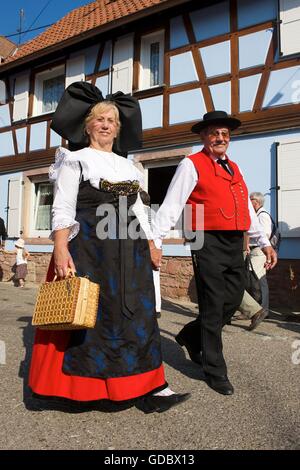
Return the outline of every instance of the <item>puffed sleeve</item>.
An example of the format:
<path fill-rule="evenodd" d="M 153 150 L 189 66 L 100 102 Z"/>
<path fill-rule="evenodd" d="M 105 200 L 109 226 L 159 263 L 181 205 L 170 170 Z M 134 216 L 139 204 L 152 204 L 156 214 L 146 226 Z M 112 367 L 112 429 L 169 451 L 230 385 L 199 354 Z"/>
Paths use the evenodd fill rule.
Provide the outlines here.
<path fill-rule="evenodd" d="M 54 232 L 61 229 L 70 228 L 69 241 L 79 233 L 80 224 L 75 220 L 77 197 L 81 172 L 78 161 L 73 161 L 69 151 L 65 151 L 68 152 L 62 157 L 60 162 L 55 171 L 55 175 L 51 178 L 55 185 L 54 188 L 54 199 L 52 209 L 52 232 L 49 239 L 54 239 Z"/>
<path fill-rule="evenodd" d="M 138 193 L 137 199 L 134 205 L 132 206 L 132 210 L 138 219 L 142 229 L 144 232 L 148 240 L 152 240 L 153 238 L 152 230 L 149 221 L 149 215 L 150 207 L 146 207 L 143 203 L 140 196 L 140 193 Z"/>

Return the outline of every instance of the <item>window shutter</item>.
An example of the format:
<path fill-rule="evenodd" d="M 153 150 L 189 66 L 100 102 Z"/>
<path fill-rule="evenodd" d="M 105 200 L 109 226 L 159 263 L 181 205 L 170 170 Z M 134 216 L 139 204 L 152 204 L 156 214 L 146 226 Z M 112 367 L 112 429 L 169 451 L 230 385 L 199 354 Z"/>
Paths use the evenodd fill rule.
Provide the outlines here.
<path fill-rule="evenodd" d="M 66 64 L 66 82 L 65 84 L 67 88 L 70 84 L 71 84 L 78 81 L 83 81 L 85 78 L 84 70 L 85 66 L 85 59 L 83 55 L 72 58 L 70 59 L 69 59 Z"/>
<path fill-rule="evenodd" d="M 26 119 L 28 114 L 29 89 L 29 75 L 23 75 L 15 78 L 14 94 L 13 120 L 16 121 Z"/>
<path fill-rule="evenodd" d="M 295 54 L 300 52 L 300 0 L 280 0 L 280 51 L 281 55 L 286 55 Z"/>
<path fill-rule="evenodd" d="M 21 222 L 21 195 L 22 183 L 20 178 L 16 177 L 9 180 L 8 205 L 8 224 L 7 231 L 9 237 L 14 237 L 19 238 L 20 234 Z"/>
<path fill-rule="evenodd" d="M 6 89 L 5 82 L 2 80 L 0 80 L 0 104 L 5 104 L 6 102 Z"/>
<path fill-rule="evenodd" d="M 299 206 L 300 195 L 300 141 L 291 141 L 289 142 L 283 142 L 279 144 L 278 149 L 277 161 L 278 169 L 278 184 L 279 188 L 278 193 L 278 215 L 279 227 L 282 237 L 300 237 L 300 204 Z"/>
<path fill-rule="evenodd" d="M 112 93 L 119 91 L 126 93 L 132 93 L 133 65 L 133 36 L 132 35 L 121 38 L 117 40 L 114 46 L 113 61 L 113 72 L 112 89 Z"/>

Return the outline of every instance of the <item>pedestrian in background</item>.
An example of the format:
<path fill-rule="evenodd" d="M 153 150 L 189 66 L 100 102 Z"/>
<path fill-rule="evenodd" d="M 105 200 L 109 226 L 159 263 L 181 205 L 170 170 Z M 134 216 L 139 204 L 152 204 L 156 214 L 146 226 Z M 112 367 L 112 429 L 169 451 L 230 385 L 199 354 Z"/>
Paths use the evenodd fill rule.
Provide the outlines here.
<path fill-rule="evenodd" d="M 17 282 L 19 287 L 23 288 L 25 284 L 25 280 L 27 275 L 28 270 L 27 269 L 27 261 L 30 255 L 28 251 L 25 248 L 25 244 L 24 240 L 21 238 L 16 241 L 15 245 L 16 251 L 15 249 L 16 259 L 16 271 L 15 278 Z"/>
<path fill-rule="evenodd" d="M 0 216 L 0 249 L 4 249 L 5 247 L 5 242 L 7 238 L 7 234 L 5 225 L 4 221 Z"/>
<path fill-rule="evenodd" d="M 257 237 L 249 237 L 249 247 L 248 249 L 253 268 L 260 282 L 262 297 L 261 305 L 259 310 L 256 309 L 258 305 L 256 301 L 252 296 L 245 292 L 242 302 L 238 310 L 249 318 L 251 318 L 251 323 L 249 327 L 250 331 L 255 329 L 268 315 L 269 311 L 269 291 L 266 273 L 266 269 L 265 265 L 266 261 L 266 256 L 258 245 Z M 272 231 L 272 220 L 269 214 L 264 207 L 264 195 L 260 192 L 252 192 L 250 195 L 250 200 L 265 234 L 268 239 L 270 239 Z"/>

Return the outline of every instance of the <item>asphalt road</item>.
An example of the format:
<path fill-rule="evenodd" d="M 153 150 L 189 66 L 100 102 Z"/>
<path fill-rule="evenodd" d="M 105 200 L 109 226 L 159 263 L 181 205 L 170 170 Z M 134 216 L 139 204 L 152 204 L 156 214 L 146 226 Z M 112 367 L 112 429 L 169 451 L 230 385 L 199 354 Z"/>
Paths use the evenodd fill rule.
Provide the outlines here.
<path fill-rule="evenodd" d="M 30 323 L 36 292 L 36 287 L 16 288 L 6 283 L 0 283 L 0 449 L 54 449 L 153 450 L 238 449 L 300 449 L 300 319 L 286 321 L 281 315 L 274 314 L 253 332 L 246 331 L 247 321 L 236 321 L 230 326 L 226 326 L 223 335 L 225 356 L 228 364 L 229 376 L 235 388 L 235 394 L 230 397 L 224 397 L 211 390 L 201 378 L 201 372 L 196 365 L 186 358 L 184 350 L 174 341 L 174 337 L 181 327 L 196 315 L 196 306 L 192 304 L 165 301 L 162 317 L 159 321 L 161 331 L 167 378 L 171 387 L 178 392 L 191 392 L 192 396 L 187 402 L 164 413 L 144 414 L 134 406 L 121 410 L 109 404 L 102 404 L 88 411 L 71 408 L 61 403 L 49 402 L 32 398 L 26 384 L 33 339 L 33 330 Z"/>

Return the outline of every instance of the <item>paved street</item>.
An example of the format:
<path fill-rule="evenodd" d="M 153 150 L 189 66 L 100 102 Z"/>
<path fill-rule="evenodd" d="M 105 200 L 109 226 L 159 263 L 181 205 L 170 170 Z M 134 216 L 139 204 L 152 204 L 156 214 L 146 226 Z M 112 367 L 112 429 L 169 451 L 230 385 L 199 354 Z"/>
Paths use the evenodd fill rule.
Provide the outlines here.
<path fill-rule="evenodd" d="M 103 449 L 107 450 L 122 449 L 182 450 L 203 449 L 300 449 L 300 324 L 298 318 L 286 320 L 280 315 L 274 314 L 254 332 L 246 331 L 247 321 L 236 321 L 224 331 L 224 348 L 229 370 L 229 376 L 235 388 L 235 394 L 231 397 L 225 397 L 212 391 L 201 378 L 201 373 L 195 364 L 186 359 L 185 353 L 174 340 L 174 336 L 184 324 L 195 316 L 196 309 L 194 304 L 165 301 L 160 323 L 167 376 L 170 386 L 178 392 L 191 392 L 192 398 L 180 406 L 172 409 L 165 413 L 145 415 L 134 406 L 117 412 L 115 407 L 105 404 L 88 411 L 71 409 L 60 403 L 52 403 L 32 398 L 26 384 L 33 337 L 33 330 L 30 323 L 36 292 L 36 287 L 27 287 L 23 290 L 6 283 L 0 283 L 0 388 L 1 392 L 0 413 L 0 449 Z M 4 358 L 4 345 L 7 354 Z"/>

